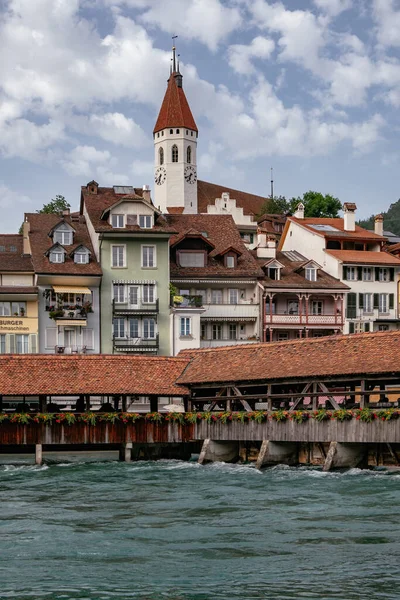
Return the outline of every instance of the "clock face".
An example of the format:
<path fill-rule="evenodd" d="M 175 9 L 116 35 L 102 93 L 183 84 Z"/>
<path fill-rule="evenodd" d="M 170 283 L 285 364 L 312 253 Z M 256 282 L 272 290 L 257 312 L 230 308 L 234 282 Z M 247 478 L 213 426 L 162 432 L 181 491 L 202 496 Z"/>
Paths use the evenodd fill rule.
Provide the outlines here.
<path fill-rule="evenodd" d="M 190 165 L 185 168 L 184 175 L 186 182 L 190 184 L 194 184 L 197 180 L 197 176 L 195 167 Z"/>
<path fill-rule="evenodd" d="M 155 183 L 158 185 L 162 185 L 164 182 L 166 178 L 166 170 L 164 167 L 160 167 L 156 169 L 155 174 Z"/>

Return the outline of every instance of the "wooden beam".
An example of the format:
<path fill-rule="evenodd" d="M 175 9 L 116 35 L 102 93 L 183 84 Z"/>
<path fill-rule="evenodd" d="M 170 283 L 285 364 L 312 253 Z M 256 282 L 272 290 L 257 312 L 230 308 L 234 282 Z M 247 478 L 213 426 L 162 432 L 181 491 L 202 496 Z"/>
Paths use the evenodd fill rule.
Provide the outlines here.
<path fill-rule="evenodd" d="M 232 388 L 239 398 L 240 401 L 247 412 L 251 412 L 252 410 L 252 409 L 248 402 L 244 398 L 242 394 L 239 389 L 235 386 Z"/>
<path fill-rule="evenodd" d="M 296 394 L 291 394 L 292 398 L 294 398 L 297 396 L 299 396 L 295 401 L 290 409 L 290 412 L 294 411 L 299 403 L 303 400 L 310 387 L 315 384 L 308 383 L 304 388 L 300 395 Z"/>

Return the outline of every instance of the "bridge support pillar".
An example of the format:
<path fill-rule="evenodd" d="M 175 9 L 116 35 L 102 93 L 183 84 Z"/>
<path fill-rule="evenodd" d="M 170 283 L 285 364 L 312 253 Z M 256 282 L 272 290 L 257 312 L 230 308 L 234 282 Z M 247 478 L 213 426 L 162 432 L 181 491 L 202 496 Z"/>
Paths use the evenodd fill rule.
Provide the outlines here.
<path fill-rule="evenodd" d="M 122 444 L 119 453 L 119 460 L 123 462 L 131 462 L 132 458 L 132 451 L 133 445 L 130 441 L 130 443 L 126 443 Z"/>
<path fill-rule="evenodd" d="M 35 447 L 35 464 L 38 465 L 42 465 L 43 461 L 43 457 L 42 444 L 36 444 Z"/>
<path fill-rule="evenodd" d="M 239 455 L 239 442 L 216 441 L 209 439 L 205 439 L 199 456 L 198 463 L 203 464 L 207 462 L 233 462 L 237 460 Z"/>
<path fill-rule="evenodd" d="M 327 472 L 335 468 L 351 468 L 356 467 L 361 463 L 365 456 L 368 447 L 364 444 L 354 443 L 341 443 L 333 441 L 330 445 L 323 468 L 323 471 Z"/>
<path fill-rule="evenodd" d="M 260 470 L 263 466 L 270 465 L 282 464 L 291 465 L 298 465 L 298 444 L 294 442 L 274 442 L 267 440 L 263 440 L 261 446 L 258 458 L 256 464 L 256 468 Z"/>

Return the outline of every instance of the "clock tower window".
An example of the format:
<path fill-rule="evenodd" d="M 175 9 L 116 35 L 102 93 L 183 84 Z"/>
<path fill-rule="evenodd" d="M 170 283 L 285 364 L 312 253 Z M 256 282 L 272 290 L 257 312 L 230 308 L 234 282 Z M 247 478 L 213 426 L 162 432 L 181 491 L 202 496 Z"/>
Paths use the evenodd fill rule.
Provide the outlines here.
<path fill-rule="evenodd" d="M 159 165 L 163 165 L 164 163 L 164 151 L 162 147 L 159 150 Z"/>
<path fill-rule="evenodd" d="M 177 145 L 174 144 L 172 147 L 172 161 L 173 163 L 177 163 L 178 161 L 178 149 Z"/>
<path fill-rule="evenodd" d="M 191 146 L 188 146 L 187 151 L 187 163 L 190 164 L 191 164 L 191 156 L 192 152 L 191 150 Z"/>

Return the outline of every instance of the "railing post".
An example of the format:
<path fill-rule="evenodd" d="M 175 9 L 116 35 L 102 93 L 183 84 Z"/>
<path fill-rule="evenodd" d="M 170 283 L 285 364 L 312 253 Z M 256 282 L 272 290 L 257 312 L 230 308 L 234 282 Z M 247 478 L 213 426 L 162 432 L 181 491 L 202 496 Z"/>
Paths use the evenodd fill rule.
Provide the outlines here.
<path fill-rule="evenodd" d="M 368 399 L 365 394 L 364 392 L 366 391 L 366 384 L 365 380 L 361 380 L 360 391 L 361 392 L 360 399 L 360 408 L 363 409 L 367 407 L 368 405 Z"/>

